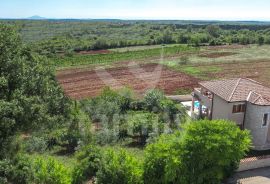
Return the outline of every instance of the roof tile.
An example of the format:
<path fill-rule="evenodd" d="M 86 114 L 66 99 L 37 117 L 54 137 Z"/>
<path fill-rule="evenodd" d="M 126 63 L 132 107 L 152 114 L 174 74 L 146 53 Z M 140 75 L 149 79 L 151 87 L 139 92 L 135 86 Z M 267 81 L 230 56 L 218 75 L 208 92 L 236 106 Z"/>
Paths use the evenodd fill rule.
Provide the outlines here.
<path fill-rule="evenodd" d="M 199 83 L 201 86 L 211 91 L 225 100 L 229 102 L 233 102 L 248 101 L 251 103 L 259 105 L 270 105 L 270 89 L 255 81 L 247 78 L 235 78 L 233 79 L 219 80 L 204 82 Z"/>

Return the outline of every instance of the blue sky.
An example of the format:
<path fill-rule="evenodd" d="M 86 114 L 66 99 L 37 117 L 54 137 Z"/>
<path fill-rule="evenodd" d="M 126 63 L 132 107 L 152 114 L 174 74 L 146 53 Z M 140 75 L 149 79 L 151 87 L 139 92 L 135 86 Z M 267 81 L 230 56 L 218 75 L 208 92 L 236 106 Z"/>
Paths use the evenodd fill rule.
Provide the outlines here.
<path fill-rule="evenodd" d="M 270 0 L 0 0 L 0 18 L 22 18 L 29 17 L 33 15 L 38 15 L 50 18 L 110 18 L 133 19 L 172 19 L 215 20 L 270 20 Z"/>

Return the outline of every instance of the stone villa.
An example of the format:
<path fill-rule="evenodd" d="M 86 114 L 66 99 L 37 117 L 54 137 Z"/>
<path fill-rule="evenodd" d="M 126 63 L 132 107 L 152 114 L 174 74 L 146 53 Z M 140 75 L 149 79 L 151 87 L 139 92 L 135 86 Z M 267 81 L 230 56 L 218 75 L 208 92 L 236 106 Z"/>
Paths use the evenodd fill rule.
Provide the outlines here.
<path fill-rule="evenodd" d="M 242 129 L 249 129 L 253 138 L 253 149 L 258 150 L 265 150 L 270 149 L 270 89 L 253 80 L 245 78 L 239 78 L 237 79 L 219 80 L 203 82 L 199 83 L 200 87 L 195 89 L 192 95 L 193 96 L 192 103 L 192 116 L 196 116 L 197 118 L 220 119 L 224 119 L 234 121 Z"/>

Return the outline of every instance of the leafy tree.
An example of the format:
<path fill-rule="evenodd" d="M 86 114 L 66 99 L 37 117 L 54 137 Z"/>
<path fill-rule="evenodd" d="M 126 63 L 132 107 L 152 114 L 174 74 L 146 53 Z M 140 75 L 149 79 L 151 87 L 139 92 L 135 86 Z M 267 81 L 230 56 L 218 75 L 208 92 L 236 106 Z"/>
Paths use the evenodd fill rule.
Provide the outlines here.
<path fill-rule="evenodd" d="M 135 111 L 137 112 L 130 112 L 129 111 L 127 120 L 128 128 L 128 134 L 134 137 L 138 137 L 137 136 L 140 138 L 139 142 L 143 144 L 145 143 L 150 134 L 155 134 L 159 135 L 163 130 L 162 125 L 160 121 L 158 116 L 155 114 L 147 112 L 141 112 Z"/>
<path fill-rule="evenodd" d="M 183 107 L 179 106 L 176 105 L 172 100 L 168 99 L 165 99 L 160 102 L 161 107 L 161 115 L 160 113 L 161 118 L 164 123 L 168 123 L 169 125 L 172 129 L 177 128 L 180 124 L 181 122 L 185 122 L 186 118 L 186 111 Z"/>
<path fill-rule="evenodd" d="M 234 123 L 223 120 L 216 120 L 212 121 L 206 120 L 201 120 L 190 123 L 184 126 L 184 131 L 180 133 L 176 133 L 172 135 L 164 135 L 155 143 L 149 145 L 146 149 L 146 155 L 144 169 L 144 179 L 145 183 L 176 183 L 185 184 L 194 183 L 198 184 L 209 183 L 219 183 L 236 169 L 241 159 L 249 149 L 251 140 L 248 131 L 241 131 Z"/>
<path fill-rule="evenodd" d="M 220 32 L 220 27 L 215 25 L 208 25 L 206 28 L 206 30 L 210 36 L 217 38 L 219 36 Z"/>
<path fill-rule="evenodd" d="M 86 111 L 84 112 L 88 113 L 92 121 L 98 121 L 104 123 L 108 123 L 111 128 L 113 125 L 114 117 L 119 115 L 129 110 L 132 99 L 132 95 L 130 90 L 122 90 L 118 93 L 114 91 L 113 91 L 109 88 L 105 88 L 100 96 L 89 100 L 86 100 L 82 102 L 82 108 Z"/>
<path fill-rule="evenodd" d="M 101 161 L 101 150 L 98 148 L 92 145 L 88 145 L 78 152 L 76 156 L 78 161 L 78 165 L 74 168 L 73 174 L 72 181 L 73 184 L 80 184 L 95 176 L 97 171 L 98 171 L 99 165 Z"/>
<path fill-rule="evenodd" d="M 259 36 L 258 39 L 258 41 L 257 41 L 259 45 L 263 45 L 264 44 L 264 40 L 265 40 L 263 36 Z"/>
<path fill-rule="evenodd" d="M 160 102 L 164 99 L 165 99 L 165 95 L 161 91 L 154 89 L 152 90 L 147 91 L 144 97 L 144 101 L 146 109 L 149 111 L 158 112 L 161 110 Z"/>
<path fill-rule="evenodd" d="M 159 137 L 157 142 L 148 145 L 145 150 L 144 171 L 143 175 L 144 181 L 144 183 L 151 184 L 166 184 L 173 183 L 173 179 L 171 176 L 175 171 L 172 172 L 172 170 L 167 163 L 169 159 L 174 159 L 176 163 L 178 168 L 177 171 L 181 170 L 181 166 L 179 162 L 179 158 L 181 149 L 181 135 L 178 133 L 175 134 L 163 135 Z M 183 177 L 181 174 L 177 177 Z"/>
<path fill-rule="evenodd" d="M 18 35 L 11 26 L 0 25 L 0 66 L 0 87 L 1 91 L 0 98 L 0 157 L 2 157 L 9 154 L 8 150 L 13 136 L 19 131 L 28 131 L 37 129 L 42 130 L 63 126 L 69 118 L 69 108 L 70 104 L 68 99 L 64 95 L 61 89 L 58 85 L 52 70 L 44 61 L 41 57 L 33 54 L 26 48 L 24 48 Z"/>
<path fill-rule="evenodd" d="M 32 166 L 30 157 L 29 156 L 21 155 L 17 155 L 14 159 L 10 160 L 4 159 L 6 160 L 0 160 L 0 183 L 6 184 L 10 183 L 27 184 L 34 183 L 34 171 Z"/>
<path fill-rule="evenodd" d="M 65 167 L 65 166 L 55 159 L 51 157 L 46 157 L 48 158 L 42 157 L 37 157 L 33 162 L 34 175 L 35 179 L 35 183 L 44 183 L 63 184 L 70 184 L 72 180 L 71 177 L 71 173 L 69 169 Z"/>
<path fill-rule="evenodd" d="M 164 33 L 163 32 L 162 39 L 164 44 L 168 44 L 173 42 L 172 33 L 171 31 L 167 29 Z"/>
<path fill-rule="evenodd" d="M 97 182 L 100 184 L 120 184 L 118 183 L 125 184 L 142 184 L 142 172 L 141 163 L 135 158 L 126 151 L 122 150 L 121 149 L 118 153 L 112 150 L 108 150 L 105 154 L 98 171 L 97 174 Z"/>

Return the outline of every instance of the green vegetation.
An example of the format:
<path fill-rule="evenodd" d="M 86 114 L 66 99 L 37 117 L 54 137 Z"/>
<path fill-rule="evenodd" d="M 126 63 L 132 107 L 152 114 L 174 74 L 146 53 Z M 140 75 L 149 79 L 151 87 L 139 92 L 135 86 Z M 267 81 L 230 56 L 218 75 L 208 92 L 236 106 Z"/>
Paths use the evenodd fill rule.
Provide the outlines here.
<path fill-rule="evenodd" d="M 67 126 L 71 119 L 70 115 L 71 107 L 71 102 L 64 96 L 60 87 L 56 82 L 51 68 L 43 62 L 41 58 L 29 52 L 27 48 L 23 48 L 18 36 L 11 27 L 0 25 L 0 48 L 1 52 L 0 59 L 1 66 L 0 73 L 0 86 L 1 90 L 0 99 L 0 137 L 1 157 L 14 154 L 14 151 L 10 144 L 18 132 L 42 131 L 51 130 Z"/>
<path fill-rule="evenodd" d="M 119 24 L 106 22 L 102 23 L 76 22 L 65 22 L 56 26 L 55 22 L 25 21 L 10 21 L 9 24 L 15 24 L 23 35 L 24 44 L 12 26 L 0 24 L 0 91 L 0 183 L 6 184 L 11 183 L 78 184 L 91 181 L 116 184 L 121 183 L 150 183 L 178 183 L 182 184 L 195 183 L 219 183 L 236 169 L 239 162 L 250 146 L 250 137 L 248 131 L 241 131 L 234 123 L 221 120 L 211 121 L 205 120 L 192 122 L 187 116 L 183 107 L 166 98 L 163 92 L 156 90 L 150 90 L 141 98 L 136 98 L 130 88 L 114 92 L 107 87 L 99 97 L 78 101 L 74 101 L 66 97 L 55 79 L 53 66 L 58 68 L 85 65 L 111 64 L 119 61 L 159 58 L 162 48 L 154 46 L 153 48 L 118 51 L 107 54 L 87 55 L 74 54 L 73 51 L 110 48 L 125 46 L 167 43 L 183 43 L 195 46 L 210 41 L 204 38 L 211 38 L 211 44 L 217 44 L 217 40 L 223 42 L 221 35 L 226 41 L 234 30 L 216 27 L 183 27 L 176 25 L 135 22 Z M 187 56 L 189 52 L 196 53 L 199 49 L 186 45 L 176 45 L 164 47 L 164 57 L 178 56 L 181 58 L 171 58 L 172 61 L 161 63 L 198 77 L 202 77 L 202 73 L 220 71 L 219 67 L 198 68 L 193 65 L 194 58 Z M 28 24 L 44 28 L 37 33 L 56 29 L 55 33 L 41 35 L 46 40 L 40 40 L 35 36 L 36 32 Z M 259 30 L 238 30 L 234 36 L 238 38 L 239 34 L 255 34 L 255 38 L 264 31 Z M 75 26 L 70 28 L 71 33 L 63 33 L 63 26 L 70 25 Z M 115 41 L 120 42 L 127 35 L 133 35 L 124 42 L 113 46 Z M 114 33 L 106 41 L 102 36 Z M 87 32 L 88 27 L 95 26 L 96 33 L 91 29 Z M 75 31 L 73 27 L 82 26 L 81 30 Z M 134 31 L 138 34 L 134 35 L 126 30 Z M 198 55 L 197 58 L 210 59 Z M 258 43 L 263 44 L 261 36 Z M 239 57 L 237 55 L 226 57 Z M 33 36 L 30 40 L 29 34 Z"/>
<path fill-rule="evenodd" d="M 119 150 L 121 151 L 116 152 L 112 150 L 109 150 L 105 152 L 97 173 L 97 182 L 101 184 L 117 184 L 121 183 L 126 184 L 142 184 L 142 164 L 133 156 L 124 150 Z"/>
<path fill-rule="evenodd" d="M 248 131 L 241 131 L 235 124 L 235 123 L 222 120 L 216 120 L 212 121 L 206 120 L 195 122 L 193 122 L 184 126 L 184 131 L 178 132 L 174 134 L 161 136 L 156 143 L 148 145 L 145 151 L 144 178 L 144 182 L 149 184 L 160 183 L 178 183 L 185 184 L 194 183 L 198 184 L 211 183 L 221 183 L 222 179 L 231 174 L 237 167 L 238 163 L 250 146 L 250 139 Z"/>
<path fill-rule="evenodd" d="M 25 43 L 35 44 L 35 50 L 42 54 L 49 55 L 53 55 L 59 53 L 63 53 L 68 55 L 75 51 L 104 49 L 113 48 L 118 48 L 130 46 L 154 45 L 161 44 L 190 44 L 196 46 L 207 44 L 214 45 L 232 44 L 236 43 L 241 44 L 269 44 L 270 40 L 269 23 L 259 24 L 255 22 L 220 22 L 188 21 L 135 21 L 113 20 L 105 20 L 101 21 L 95 20 L 44 20 L 40 21 L 22 20 L 0 20 L 7 24 L 11 24 L 16 26 L 18 31 L 20 32 Z"/>
<path fill-rule="evenodd" d="M 182 66 L 184 67 L 180 68 L 180 71 L 184 71 L 183 72 L 199 78 L 202 79 L 206 79 L 207 81 L 208 77 L 204 75 L 207 73 L 207 74 L 214 73 L 221 71 L 222 70 L 218 67 L 212 66 L 199 67 L 189 66 Z"/>
<path fill-rule="evenodd" d="M 157 137 L 164 132 L 168 131 L 172 131 L 173 128 L 177 128 L 186 118 L 184 109 L 170 100 L 166 99 L 163 93 L 157 90 L 152 90 L 148 91 L 142 100 L 137 100 L 133 98 L 129 90 L 120 91 L 119 94 L 109 89 L 105 89 L 101 96 L 88 100 L 82 101 L 82 107 L 89 116 L 91 120 L 102 128 L 95 136 L 97 142 L 103 145 L 115 143 L 125 139 L 132 138 L 135 144 L 143 145 L 148 142 Z"/>
<path fill-rule="evenodd" d="M 110 64 L 116 62 L 126 61 L 137 60 L 143 60 L 151 58 L 155 58 L 159 59 L 162 55 L 167 56 L 171 56 L 175 55 L 180 54 L 187 51 L 191 51 L 195 50 L 194 48 L 186 46 L 187 45 L 177 45 L 179 46 L 169 47 L 165 47 L 163 50 L 162 48 L 148 49 L 136 51 L 120 52 L 115 52 L 107 54 L 89 55 L 74 55 L 71 57 L 61 57 L 61 56 L 54 58 L 51 59 L 52 64 L 56 66 L 57 67 L 67 67 L 85 65 L 93 65 Z"/>
<path fill-rule="evenodd" d="M 36 157 L 33 162 L 33 166 L 32 166 L 34 170 L 33 172 L 34 174 L 34 183 L 46 183 L 65 184 L 70 184 L 72 179 L 71 180 L 71 175 L 70 170 L 60 163 L 55 159 L 50 157 L 48 158 L 40 157 Z"/>

